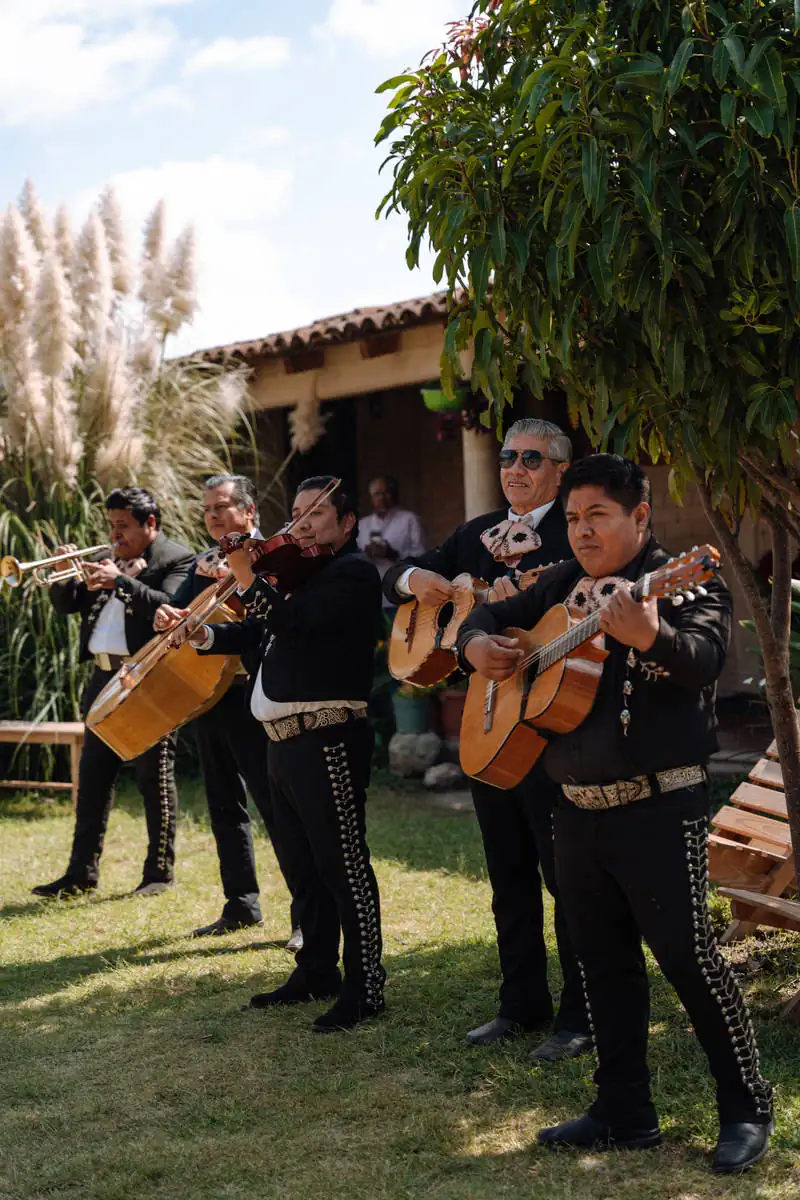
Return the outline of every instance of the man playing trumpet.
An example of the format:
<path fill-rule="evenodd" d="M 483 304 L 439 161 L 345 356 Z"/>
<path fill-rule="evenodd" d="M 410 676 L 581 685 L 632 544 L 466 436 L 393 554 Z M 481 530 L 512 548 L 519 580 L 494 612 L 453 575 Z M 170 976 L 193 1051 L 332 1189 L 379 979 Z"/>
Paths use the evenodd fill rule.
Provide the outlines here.
<path fill-rule="evenodd" d="M 160 529 L 160 512 L 154 497 L 142 487 L 129 487 L 113 490 L 106 499 L 110 541 L 116 549 L 116 558 L 81 565 L 82 578 L 51 585 L 50 593 L 55 610 L 61 614 L 81 613 L 80 660 L 94 660 L 94 670 L 82 697 L 83 715 L 125 660 L 139 650 L 151 637 L 156 609 L 170 598 L 187 575 L 195 558 L 189 549 L 168 539 Z M 100 858 L 118 776 L 122 763 L 118 756 L 87 727 L 80 763 L 76 819 L 72 848 L 66 873 L 52 882 L 34 887 L 33 894 L 48 897 L 85 893 L 97 888 Z M 148 849 L 141 881 L 133 894 L 150 896 L 166 890 L 173 882 L 177 794 L 174 777 L 175 734 L 169 735 L 134 761 L 137 783 L 143 798 L 148 834 Z M 60 547 L 57 553 L 65 553 L 72 547 Z"/>

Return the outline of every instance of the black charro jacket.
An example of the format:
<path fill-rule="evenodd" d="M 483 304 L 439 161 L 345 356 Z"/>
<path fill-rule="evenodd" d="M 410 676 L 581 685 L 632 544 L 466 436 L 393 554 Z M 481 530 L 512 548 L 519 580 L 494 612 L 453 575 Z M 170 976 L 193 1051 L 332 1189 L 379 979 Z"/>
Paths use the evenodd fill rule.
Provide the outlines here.
<path fill-rule="evenodd" d="M 372 687 L 376 644 L 383 630 L 380 578 L 376 567 L 360 555 L 356 541 L 351 541 L 289 596 L 283 596 L 260 577 L 242 596 L 248 616 L 239 624 L 214 625 L 214 645 L 203 653 L 239 654 L 250 676 L 249 694 L 253 689 L 260 665 L 262 669 L 262 687 L 266 696 L 277 702 L 341 700 L 368 701 Z"/>
<path fill-rule="evenodd" d="M 409 567 L 423 568 L 437 573 L 450 580 L 460 573 L 467 572 L 491 584 L 508 573 L 507 565 L 495 560 L 480 540 L 481 533 L 509 517 L 507 507 L 475 518 L 462 525 L 438 547 L 420 556 L 402 561 L 389 568 L 383 579 L 383 590 L 388 600 L 395 606 L 407 602 L 412 598 L 396 592 L 395 583 Z M 524 556 L 519 564 L 520 571 L 572 558 L 563 506 L 558 498 L 555 503 L 539 524 L 538 530 L 542 543 L 539 549 Z"/>
<path fill-rule="evenodd" d="M 634 666 L 627 666 L 629 648 L 608 637 L 605 644 L 609 651 L 594 704 L 587 718 L 573 732 L 559 736 L 545 733 L 549 743 L 542 760 L 548 775 L 558 783 L 601 784 L 687 765 L 704 764 L 717 747 L 714 706 L 717 680 L 725 662 L 731 631 L 731 596 L 720 578 L 705 584 L 708 594 L 675 608 L 669 600 L 659 602 L 660 628 L 653 646 L 646 653 L 633 652 Z M 531 589 L 498 603 L 479 606 L 469 615 L 459 631 L 458 646 L 462 669 L 473 670 L 463 657 L 463 648 L 477 630 L 496 634 L 508 627 L 531 629 L 552 605 L 563 602 L 585 573 L 576 560 L 545 572 Z M 653 537 L 620 575 L 633 581 L 667 562 L 670 557 Z M 624 704 L 623 685 L 627 677 L 634 688 L 627 701 L 632 720 L 626 737 L 619 717 Z"/>
<path fill-rule="evenodd" d="M 169 603 L 172 596 L 187 576 L 195 558 L 194 553 L 186 547 L 167 538 L 161 530 L 145 551 L 143 555 L 147 565 L 137 578 L 120 576 L 113 589 L 90 591 L 84 582 L 76 580 L 50 586 L 50 594 L 54 608 L 61 614 L 81 613 L 80 643 L 80 660 L 91 660 L 88 646 L 97 618 L 108 600 L 115 595 L 125 604 L 125 633 L 129 653 L 134 654 L 154 635 L 153 622 L 156 611 L 161 604 Z"/>

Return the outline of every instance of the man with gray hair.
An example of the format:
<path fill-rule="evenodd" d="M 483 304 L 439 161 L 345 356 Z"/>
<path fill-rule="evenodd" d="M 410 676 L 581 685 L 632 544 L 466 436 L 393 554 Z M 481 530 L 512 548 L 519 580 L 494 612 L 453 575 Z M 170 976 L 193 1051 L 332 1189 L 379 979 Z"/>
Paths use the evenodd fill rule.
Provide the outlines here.
<path fill-rule="evenodd" d="M 466 1034 L 470 1045 L 485 1045 L 545 1027 L 553 1019 L 553 1004 L 547 980 L 547 954 L 540 872 L 555 901 L 555 927 L 564 984 L 552 1035 L 534 1050 L 534 1058 L 545 1062 L 583 1054 L 592 1046 L 578 965 L 571 947 L 556 888 L 552 829 L 553 807 L 558 791 L 538 765 L 519 786 L 505 791 L 473 779 L 471 789 L 483 840 L 490 880 L 502 976 L 498 1016 Z M 500 483 L 509 507 L 470 520 L 433 551 L 391 566 L 383 580 L 385 594 L 391 604 L 404 604 L 415 597 L 425 604 L 443 604 L 453 595 L 452 580 L 463 571 L 491 583 L 490 600 L 504 599 L 515 593 L 523 572 L 572 557 L 562 505 L 556 503 L 560 479 L 573 457 L 570 440 L 557 425 L 538 419 L 521 419 L 511 425 L 499 454 Z"/>
<path fill-rule="evenodd" d="M 262 924 L 251 824 L 243 780 L 264 822 L 268 835 L 275 846 L 273 807 L 267 777 L 268 740 L 262 725 L 252 717 L 247 699 L 248 666 L 245 662 L 228 690 L 212 708 L 193 721 L 214 838 L 216 842 L 225 902 L 220 918 L 194 930 L 193 936 L 218 936 L 244 927 Z M 258 537 L 256 497 L 251 481 L 242 475 L 215 475 L 206 480 L 203 507 L 205 527 L 216 544 L 197 558 L 187 578 L 168 603 L 157 610 L 154 626 L 158 632 L 172 628 L 186 612 L 186 606 L 203 591 L 229 573 L 228 562 L 216 543 L 223 535 L 239 532 Z M 294 921 L 288 948 L 295 950 L 302 944 L 302 936 Z"/>

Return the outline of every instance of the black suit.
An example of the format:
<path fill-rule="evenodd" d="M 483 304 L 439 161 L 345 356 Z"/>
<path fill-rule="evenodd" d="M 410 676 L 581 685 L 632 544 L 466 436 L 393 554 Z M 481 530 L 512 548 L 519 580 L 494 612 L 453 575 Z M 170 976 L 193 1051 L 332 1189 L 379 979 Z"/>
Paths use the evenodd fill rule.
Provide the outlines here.
<path fill-rule="evenodd" d="M 89 591 L 85 583 L 75 580 L 51 587 L 50 594 L 56 612 L 81 614 L 80 653 L 82 661 L 90 659 L 89 643 L 101 610 L 113 595 L 122 600 L 125 607 L 125 634 L 129 654 L 135 654 L 153 635 L 153 621 L 157 608 L 168 600 L 188 573 L 194 558 L 191 551 L 160 533 L 143 554 L 147 564 L 137 578 L 120 577 L 114 590 Z M 99 861 L 112 805 L 116 781 L 123 763 L 116 754 L 87 728 L 81 757 L 75 831 L 67 874 L 78 884 L 95 884 L 99 874 Z M 176 734 L 171 734 L 134 761 L 137 783 L 143 798 L 148 834 L 148 850 L 143 869 L 143 883 L 169 881 L 173 878 L 177 796 L 174 775 Z M 95 668 L 82 697 L 81 712 L 85 716 L 95 699 L 114 673 Z"/>
<path fill-rule="evenodd" d="M 555 929 L 564 982 L 555 1029 L 588 1033 L 588 1022 L 578 966 L 570 942 L 556 886 L 553 840 L 553 809 L 559 790 L 537 764 L 519 786 L 505 791 L 474 779 L 470 783 L 493 890 L 493 908 L 502 976 L 499 1015 L 532 1028 L 552 1018 L 553 1008 L 547 977 L 547 950 L 544 938 L 544 914 L 540 877 L 555 900 Z M 508 517 L 507 508 L 478 517 L 462 525 L 442 545 L 417 558 L 393 565 L 383 579 L 385 595 L 396 605 L 410 600 L 396 590 L 396 582 L 410 565 L 434 571 L 450 579 L 465 571 L 490 583 L 510 573 L 506 564 L 494 560 L 479 535 Z M 524 556 L 518 565 L 521 571 L 572 558 L 563 508 L 558 500 L 537 525 L 541 546 Z"/>
<path fill-rule="evenodd" d="M 228 690 L 214 706 L 192 723 L 209 807 L 209 815 L 218 853 L 221 878 L 225 900 L 222 916 L 232 922 L 253 922 L 262 919 L 251 825 L 244 782 L 261 816 L 274 847 L 276 840 L 272 805 L 267 770 L 268 739 L 262 724 L 254 719 L 250 711 L 247 674 L 237 674 Z M 172 599 L 173 606 L 184 608 L 216 581 L 196 571 L 196 562 Z"/>

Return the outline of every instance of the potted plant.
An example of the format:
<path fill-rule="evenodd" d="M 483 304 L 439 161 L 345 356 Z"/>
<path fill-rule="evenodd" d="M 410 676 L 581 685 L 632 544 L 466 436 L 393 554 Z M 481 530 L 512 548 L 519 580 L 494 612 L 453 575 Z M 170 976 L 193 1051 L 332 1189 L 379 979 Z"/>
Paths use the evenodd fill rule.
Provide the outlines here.
<path fill-rule="evenodd" d="M 458 741 L 463 711 L 466 698 L 468 683 L 467 679 L 457 679 L 446 683 L 438 695 L 442 735 L 445 741 Z"/>
<path fill-rule="evenodd" d="M 430 728 L 432 693 L 433 689 L 417 687 L 408 683 L 403 683 L 393 692 L 392 701 L 397 733 L 426 733 Z"/>

